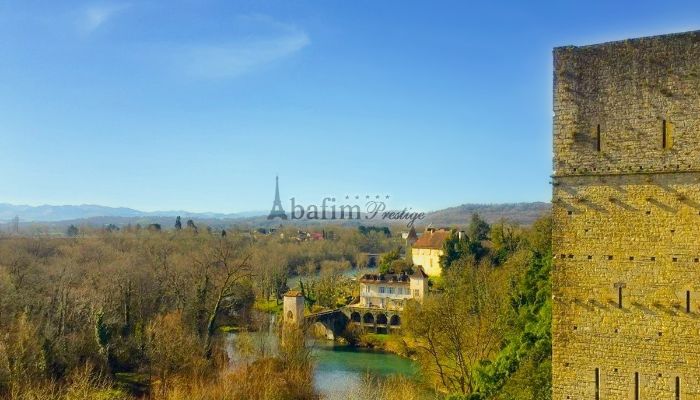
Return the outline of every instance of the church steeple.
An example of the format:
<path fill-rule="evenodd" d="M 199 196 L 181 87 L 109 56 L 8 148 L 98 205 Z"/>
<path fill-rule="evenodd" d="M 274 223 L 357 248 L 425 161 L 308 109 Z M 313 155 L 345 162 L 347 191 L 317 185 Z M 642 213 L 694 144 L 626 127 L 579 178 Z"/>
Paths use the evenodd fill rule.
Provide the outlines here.
<path fill-rule="evenodd" d="M 275 197 L 273 204 L 272 209 L 267 219 L 271 220 L 278 217 L 284 220 L 288 218 L 282 206 L 279 193 L 279 178 L 280 177 L 276 176 Z"/>

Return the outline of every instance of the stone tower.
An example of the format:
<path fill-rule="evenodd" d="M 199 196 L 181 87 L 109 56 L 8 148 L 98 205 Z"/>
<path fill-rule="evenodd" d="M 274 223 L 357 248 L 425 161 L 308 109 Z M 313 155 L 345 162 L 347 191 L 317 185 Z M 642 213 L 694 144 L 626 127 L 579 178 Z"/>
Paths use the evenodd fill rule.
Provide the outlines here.
<path fill-rule="evenodd" d="M 292 324 L 296 326 L 302 326 L 304 319 L 304 297 L 300 291 L 290 291 L 285 293 L 283 301 L 283 320 L 285 324 Z"/>
<path fill-rule="evenodd" d="M 554 49 L 553 194 L 553 399 L 700 399 L 700 31 L 579 47 L 563 47 Z"/>

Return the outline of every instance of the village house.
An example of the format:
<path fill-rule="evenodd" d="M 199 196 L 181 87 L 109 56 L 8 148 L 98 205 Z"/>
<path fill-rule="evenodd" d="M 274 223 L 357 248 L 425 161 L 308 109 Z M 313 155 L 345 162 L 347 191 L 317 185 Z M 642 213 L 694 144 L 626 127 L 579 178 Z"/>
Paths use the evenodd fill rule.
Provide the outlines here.
<path fill-rule="evenodd" d="M 376 308 L 399 311 L 403 310 L 406 300 L 413 299 L 422 301 L 428 289 L 428 279 L 422 268 L 417 267 L 414 273 L 409 275 L 404 272 L 396 274 L 364 274 L 360 280 L 360 301 L 358 306 L 366 308 Z"/>
<path fill-rule="evenodd" d="M 440 276 L 442 272 L 440 261 L 440 257 L 444 254 L 443 247 L 444 243 L 452 234 L 451 230 L 443 229 L 428 228 L 413 244 L 411 254 L 413 264 L 417 266 L 422 266 L 425 273 L 429 276 Z"/>

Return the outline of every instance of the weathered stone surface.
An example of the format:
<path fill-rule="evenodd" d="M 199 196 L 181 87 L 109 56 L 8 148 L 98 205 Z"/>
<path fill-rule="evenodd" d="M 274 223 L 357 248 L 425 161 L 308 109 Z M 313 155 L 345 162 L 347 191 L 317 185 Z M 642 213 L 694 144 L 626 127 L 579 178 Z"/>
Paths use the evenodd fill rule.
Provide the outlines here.
<path fill-rule="evenodd" d="M 676 377 L 680 381 L 680 399 L 700 399 L 700 31 L 579 47 L 565 47 L 554 49 L 554 102 L 553 255 L 553 399 L 596 399 L 596 368 L 599 372 L 599 399 L 635 399 L 635 372 L 639 377 L 639 399 L 676 399 Z M 622 308 L 618 303 L 622 286 Z M 664 123 L 667 137 L 664 149 Z"/>

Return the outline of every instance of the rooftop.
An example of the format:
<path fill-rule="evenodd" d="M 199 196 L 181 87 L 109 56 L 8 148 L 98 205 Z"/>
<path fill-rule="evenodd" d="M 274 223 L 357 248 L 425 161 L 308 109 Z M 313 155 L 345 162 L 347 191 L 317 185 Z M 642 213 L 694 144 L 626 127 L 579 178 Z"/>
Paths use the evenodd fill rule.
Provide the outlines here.
<path fill-rule="evenodd" d="M 444 229 L 438 230 L 428 230 L 421 235 L 412 247 L 415 248 L 442 249 L 444 241 L 449 238 L 452 233 L 451 231 Z"/>
<path fill-rule="evenodd" d="M 409 283 L 411 278 L 420 279 L 428 278 L 421 266 L 414 266 L 415 269 L 413 273 L 409 275 L 404 272 L 396 274 L 397 273 L 377 274 L 366 274 L 361 277 L 360 281 L 364 283 L 395 283 L 399 284 L 404 283 Z"/>
<path fill-rule="evenodd" d="M 360 281 L 364 283 L 409 283 L 409 276 L 405 273 L 398 274 L 366 274 L 361 277 Z"/>

